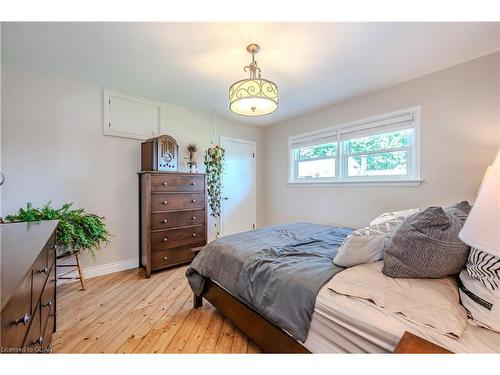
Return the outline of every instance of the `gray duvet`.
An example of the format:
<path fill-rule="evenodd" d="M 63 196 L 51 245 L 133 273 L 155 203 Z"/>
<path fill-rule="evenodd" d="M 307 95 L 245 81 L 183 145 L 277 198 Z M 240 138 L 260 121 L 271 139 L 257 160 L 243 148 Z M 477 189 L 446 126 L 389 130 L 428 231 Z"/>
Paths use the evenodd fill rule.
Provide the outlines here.
<path fill-rule="evenodd" d="M 345 237 L 353 230 L 349 228 L 335 227 L 305 223 L 292 224 L 269 227 L 223 237 L 208 244 L 192 262 L 186 273 L 190 286 L 198 296 L 203 292 L 204 278 L 210 278 L 236 297 L 253 307 L 258 312 L 302 342 L 306 341 L 317 292 L 332 276 L 344 269 L 333 264 L 332 260 Z"/>

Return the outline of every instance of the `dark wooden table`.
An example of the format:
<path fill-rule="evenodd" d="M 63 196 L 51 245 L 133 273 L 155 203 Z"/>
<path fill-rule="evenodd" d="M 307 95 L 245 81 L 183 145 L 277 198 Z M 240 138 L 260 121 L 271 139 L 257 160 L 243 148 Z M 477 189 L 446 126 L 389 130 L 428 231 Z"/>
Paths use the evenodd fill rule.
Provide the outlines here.
<path fill-rule="evenodd" d="M 393 353 L 406 354 L 451 354 L 453 353 L 444 348 L 428 341 L 420 337 L 415 335 L 408 332 L 405 332 L 401 338 Z"/>
<path fill-rule="evenodd" d="M 28 223 L 12 223 L 0 225 L 0 244 L 1 270 L 1 310 L 10 299 L 16 288 L 31 270 L 31 266 L 39 255 L 40 251 L 46 244 L 48 239 L 54 231 L 58 224 L 57 220 Z"/>
<path fill-rule="evenodd" d="M 1 293 L 1 332 L 0 353 L 40 353 L 51 352 L 51 336 L 55 330 L 56 310 L 56 277 L 55 273 L 56 261 L 55 251 L 57 220 L 28 223 L 9 223 L 0 225 Z"/>

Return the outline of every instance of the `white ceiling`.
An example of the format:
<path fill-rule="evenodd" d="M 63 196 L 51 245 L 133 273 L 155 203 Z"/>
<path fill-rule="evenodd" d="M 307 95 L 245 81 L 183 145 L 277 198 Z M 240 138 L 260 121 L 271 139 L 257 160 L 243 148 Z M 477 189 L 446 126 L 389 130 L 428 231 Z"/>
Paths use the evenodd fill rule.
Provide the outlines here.
<path fill-rule="evenodd" d="M 2 62 L 30 67 L 103 86 L 166 101 L 178 105 L 205 111 L 216 109 L 218 115 L 257 125 L 268 125 L 341 100 L 386 87 L 500 50 L 498 23 L 53 23 L 2 23 Z M 263 77 L 277 82 L 280 92 L 280 107 L 274 114 L 255 118 L 245 118 L 232 114 L 228 108 L 228 86 L 234 81 L 248 76 L 242 71 L 250 57 L 244 48 L 253 41 L 261 45 L 261 51 L 257 56 Z"/>

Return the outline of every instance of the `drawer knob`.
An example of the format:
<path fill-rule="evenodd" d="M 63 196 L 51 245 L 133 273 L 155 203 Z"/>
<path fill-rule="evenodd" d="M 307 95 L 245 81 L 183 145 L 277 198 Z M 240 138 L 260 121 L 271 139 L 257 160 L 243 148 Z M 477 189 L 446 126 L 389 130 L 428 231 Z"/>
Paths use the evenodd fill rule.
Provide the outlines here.
<path fill-rule="evenodd" d="M 43 342 L 43 336 L 40 336 L 35 340 L 33 342 L 34 345 L 40 344 L 41 346 Z"/>
<path fill-rule="evenodd" d="M 192 236 L 195 237 L 198 235 L 195 233 L 193 233 Z"/>
<path fill-rule="evenodd" d="M 167 182 L 163 182 L 163 185 L 166 186 L 169 184 Z"/>
<path fill-rule="evenodd" d="M 14 323 L 15 324 L 17 325 L 21 323 L 24 325 L 27 325 L 29 323 L 30 319 L 30 315 L 27 313 L 25 313 L 23 317 L 15 320 Z"/>
<path fill-rule="evenodd" d="M 169 220 L 165 219 L 164 218 L 163 223 L 167 223 L 168 221 Z"/>
<path fill-rule="evenodd" d="M 162 204 L 166 205 L 168 202 L 167 201 L 163 201 Z"/>
<path fill-rule="evenodd" d="M 190 202 L 195 203 L 196 203 L 196 200 L 194 199 Z"/>
<path fill-rule="evenodd" d="M 194 186 L 197 184 L 195 182 L 191 182 L 191 185 Z"/>
<path fill-rule="evenodd" d="M 163 258 L 164 261 L 167 261 L 168 259 L 167 255 L 166 257 L 165 255 Z"/>
<path fill-rule="evenodd" d="M 192 220 L 196 220 L 196 216 L 194 216 L 193 215 Z"/>
<path fill-rule="evenodd" d="M 168 240 L 166 236 L 164 239 L 163 237 L 163 242 L 167 242 Z"/>
<path fill-rule="evenodd" d="M 38 271 L 40 273 L 48 274 L 48 268 L 46 267 Z"/>
<path fill-rule="evenodd" d="M 42 305 L 42 307 L 48 307 L 52 306 L 52 300 L 49 300 L 49 301 Z"/>

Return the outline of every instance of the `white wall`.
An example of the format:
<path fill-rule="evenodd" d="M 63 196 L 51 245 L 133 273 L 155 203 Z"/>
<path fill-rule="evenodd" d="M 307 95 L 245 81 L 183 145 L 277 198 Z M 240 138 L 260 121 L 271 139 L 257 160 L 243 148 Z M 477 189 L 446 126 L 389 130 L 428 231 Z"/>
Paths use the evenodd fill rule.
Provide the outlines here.
<path fill-rule="evenodd" d="M 444 205 L 466 199 L 472 202 L 487 165 L 492 162 L 499 147 L 499 74 L 500 52 L 484 57 L 386 89 L 330 106 L 272 126 L 265 129 L 265 152 L 266 156 L 265 189 L 266 225 L 296 221 L 305 221 L 358 227 L 363 226 L 380 213 L 405 208 Z M 306 132 L 410 107 L 421 104 L 422 116 L 422 171 L 425 181 L 420 187 L 300 187 L 287 185 L 288 171 L 288 137 Z"/>
<path fill-rule="evenodd" d="M 473 200 L 484 170 L 499 148 L 500 57 L 498 53 L 377 92 L 324 108 L 264 129 L 217 120 L 217 134 L 257 141 L 257 176 L 258 226 L 298 220 L 341 225 L 362 226 L 379 213 L 402 208 L 449 204 L 463 199 Z M 52 200 L 56 206 L 68 201 L 104 216 L 114 237 L 111 244 L 100 252 L 95 263 L 86 259 L 85 266 L 103 265 L 136 258 L 138 249 L 137 178 L 136 173 L 140 168 L 140 141 L 102 136 L 102 88 L 84 83 L 17 69 L 12 66 L 2 66 L 2 127 L 1 160 L 7 179 L 2 192 L 2 215 L 14 212 L 28 200 L 37 205 Z M 423 185 L 415 187 L 288 187 L 287 182 L 288 136 L 408 107 L 422 105 Z M 173 135 L 179 142 L 184 157 L 187 142 L 195 142 L 204 150 L 213 136 L 213 115 L 166 104 L 162 108 L 162 132 Z M 197 156 L 201 165 L 202 153 Z"/>
<path fill-rule="evenodd" d="M 102 88 L 88 84 L 17 69 L 11 66 L 3 66 L 2 83 L 3 128 L 2 147 L 2 167 L 7 177 L 2 196 L 2 215 L 11 214 L 30 200 L 36 206 L 51 200 L 56 207 L 67 201 L 75 202 L 75 207 L 84 207 L 89 211 L 105 216 L 110 231 L 114 236 L 110 245 L 99 253 L 95 262 L 84 258 L 84 266 L 97 266 L 137 258 L 138 254 L 138 190 L 137 173 L 140 169 L 140 140 L 102 136 Z M 208 147 L 213 136 L 214 115 L 181 108 L 165 103 L 161 111 L 161 132 L 174 136 L 179 143 L 181 158 L 187 153 L 184 146 L 193 141 L 202 151 Z M 258 175 L 257 198 L 258 226 L 263 224 L 262 192 L 263 188 L 263 150 L 262 129 L 217 119 L 217 137 L 221 135 L 257 141 L 257 171 Z M 203 171 L 203 152 L 198 152 L 198 161 Z"/>

